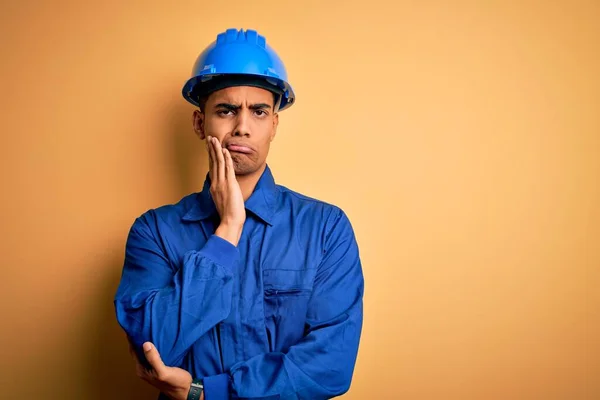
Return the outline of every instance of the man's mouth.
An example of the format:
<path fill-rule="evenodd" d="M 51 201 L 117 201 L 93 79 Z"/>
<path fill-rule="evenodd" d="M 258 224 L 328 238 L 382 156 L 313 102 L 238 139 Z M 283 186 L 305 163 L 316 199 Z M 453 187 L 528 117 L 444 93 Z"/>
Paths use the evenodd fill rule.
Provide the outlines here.
<path fill-rule="evenodd" d="M 248 154 L 252 153 L 252 149 L 251 149 L 248 147 L 242 145 L 230 144 L 231 145 L 227 145 L 227 149 L 231 152 L 235 152 L 239 153 Z"/>

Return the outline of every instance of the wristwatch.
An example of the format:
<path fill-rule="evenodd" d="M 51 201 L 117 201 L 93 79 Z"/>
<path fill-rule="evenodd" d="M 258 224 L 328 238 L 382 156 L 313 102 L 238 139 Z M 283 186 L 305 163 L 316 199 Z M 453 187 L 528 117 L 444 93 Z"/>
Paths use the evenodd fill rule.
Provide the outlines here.
<path fill-rule="evenodd" d="M 199 400 L 203 391 L 204 388 L 203 383 L 201 379 L 194 379 L 191 384 L 190 390 L 188 394 L 187 400 Z"/>

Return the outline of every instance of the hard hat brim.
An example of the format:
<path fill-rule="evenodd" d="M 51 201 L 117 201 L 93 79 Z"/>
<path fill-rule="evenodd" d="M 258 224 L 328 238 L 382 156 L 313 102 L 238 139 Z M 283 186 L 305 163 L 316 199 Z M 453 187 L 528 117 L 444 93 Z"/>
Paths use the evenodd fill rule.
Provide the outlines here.
<path fill-rule="evenodd" d="M 279 99 L 279 103 L 278 112 L 290 107 L 294 100 L 294 96 L 292 88 L 285 82 L 276 78 L 266 77 L 261 75 L 243 74 L 215 74 L 213 75 L 197 76 L 192 78 L 187 81 L 182 90 L 182 94 L 185 99 L 192 104 L 199 107 L 200 99 L 214 92 L 228 87 L 243 86 L 248 86 L 261 88 L 269 91 L 277 95 Z"/>

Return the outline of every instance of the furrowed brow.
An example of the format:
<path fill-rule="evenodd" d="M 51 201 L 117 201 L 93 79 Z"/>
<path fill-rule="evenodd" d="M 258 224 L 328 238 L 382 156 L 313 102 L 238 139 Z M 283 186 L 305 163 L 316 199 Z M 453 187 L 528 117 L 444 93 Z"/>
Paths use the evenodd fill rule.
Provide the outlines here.
<path fill-rule="evenodd" d="M 241 107 L 242 106 L 238 105 L 227 103 L 220 103 L 215 106 L 217 108 L 224 108 L 230 111 L 235 111 L 240 109 Z"/>
<path fill-rule="evenodd" d="M 272 108 L 272 106 L 266 103 L 256 103 L 258 104 L 254 104 L 249 107 L 252 110 L 268 109 Z"/>

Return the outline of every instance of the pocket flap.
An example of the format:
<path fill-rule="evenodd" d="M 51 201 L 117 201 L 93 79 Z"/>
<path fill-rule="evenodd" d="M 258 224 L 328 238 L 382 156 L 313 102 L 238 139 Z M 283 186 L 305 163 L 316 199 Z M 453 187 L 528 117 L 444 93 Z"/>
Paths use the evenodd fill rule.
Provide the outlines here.
<path fill-rule="evenodd" d="M 286 291 L 288 290 L 297 291 L 312 290 L 315 269 L 299 270 L 273 269 L 263 270 L 263 282 L 265 291 L 273 289 Z"/>

